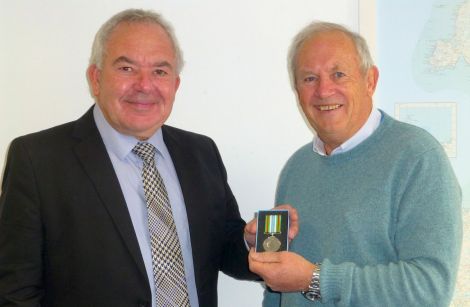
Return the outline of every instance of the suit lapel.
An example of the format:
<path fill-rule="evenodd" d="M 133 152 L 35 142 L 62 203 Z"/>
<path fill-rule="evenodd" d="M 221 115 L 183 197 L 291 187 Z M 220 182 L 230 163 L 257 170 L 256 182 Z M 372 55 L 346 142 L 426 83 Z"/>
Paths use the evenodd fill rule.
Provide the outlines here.
<path fill-rule="evenodd" d="M 201 200 L 197 198 L 198 193 L 194 192 L 198 189 L 198 179 L 195 172 L 198 169 L 197 162 L 191 152 L 191 148 L 188 148 L 178 140 L 177 131 L 168 129 L 167 125 L 162 127 L 164 141 L 170 154 L 176 171 L 183 195 L 188 221 L 190 233 L 195 277 L 198 290 L 202 282 L 202 277 L 204 272 L 200 272 L 202 265 L 204 255 L 197 247 L 198 242 L 202 242 L 207 239 L 203 232 L 204 226 L 207 222 L 206 218 L 207 214 L 203 210 L 205 209 L 200 204 Z"/>
<path fill-rule="evenodd" d="M 106 208 L 123 240 L 140 271 L 147 280 L 147 275 L 136 236 L 123 194 L 113 167 L 103 142 L 94 122 L 92 108 L 84 116 L 77 121 L 74 135 L 81 140 L 75 147 L 75 152 L 85 171 L 94 185 L 99 197 Z"/>

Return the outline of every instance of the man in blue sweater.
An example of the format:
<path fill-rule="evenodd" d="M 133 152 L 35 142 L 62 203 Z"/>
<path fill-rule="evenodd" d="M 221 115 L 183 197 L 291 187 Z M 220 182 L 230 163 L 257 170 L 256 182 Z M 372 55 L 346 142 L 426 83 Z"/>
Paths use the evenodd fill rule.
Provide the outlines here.
<path fill-rule="evenodd" d="M 372 98 L 378 79 L 378 71 L 371 59 L 366 42 L 362 37 L 337 24 L 316 22 L 309 25 L 295 37 L 290 51 L 289 62 L 292 83 L 305 116 L 316 132 L 313 142 L 302 147 L 289 159 L 280 176 L 276 199 L 276 203 L 289 203 L 297 208 L 300 219 L 300 232 L 291 244 L 291 251 L 276 253 L 249 253 L 250 269 L 261 276 L 267 285 L 263 305 L 271 306 L 448 306 L 453 294 L 459 260 L 462 233 L 461 214 L 461 191 L 448 159 L 441 146 L 431 135 L 421 129 L 395 120 L 382 111 L 374 108 Z"/>

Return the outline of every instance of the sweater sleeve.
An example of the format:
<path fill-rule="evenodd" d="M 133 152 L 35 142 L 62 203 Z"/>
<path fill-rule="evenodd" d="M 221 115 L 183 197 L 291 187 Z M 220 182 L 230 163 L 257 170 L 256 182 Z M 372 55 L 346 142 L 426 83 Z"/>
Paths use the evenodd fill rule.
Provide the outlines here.
<path fill-rule="evenodd" d="M 323 261 L 320 284 L 323 302 L 334 302 L 339 306 L 448 306 L 453 293 L 458 267 L 462 236 L 461 199 L 461 191 L 450 164 L 443 150 L 434 148 L 419 155 L 404 179 L 405 183 L 403 191 L 392 196 L 398 204 L 395 222 L 395 229 L 392 238 L 396 252 L 396 261 L 377 265 L 366 265 L 360 266 L 354 263 L 333 263 L 328 258 Z"/>

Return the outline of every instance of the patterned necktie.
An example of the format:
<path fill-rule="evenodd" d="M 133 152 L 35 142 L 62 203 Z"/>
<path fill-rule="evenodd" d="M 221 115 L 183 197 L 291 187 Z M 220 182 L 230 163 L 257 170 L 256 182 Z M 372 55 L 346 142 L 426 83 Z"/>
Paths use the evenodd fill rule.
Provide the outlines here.
<path fill-rule="evenodd" d="M 131 150 L 143 160 L 143 166 L 142 177 L 145 195 L 147 201 L 148 223 L 150 235 L 154 280 L 156 287 L 156 302 L 158 307 L 177 306 L 190 306 L 184 268 L 182 253 L 166 189 L 163 181 L 155 165 L 155 154 L 156 150 L 154 146 L 145 142 L 140 142 Z"/>

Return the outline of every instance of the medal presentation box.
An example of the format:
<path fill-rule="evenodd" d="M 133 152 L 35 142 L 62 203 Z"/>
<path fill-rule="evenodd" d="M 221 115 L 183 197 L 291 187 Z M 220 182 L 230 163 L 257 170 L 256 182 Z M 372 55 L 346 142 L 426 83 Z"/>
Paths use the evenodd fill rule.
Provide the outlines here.
<path fill-rule="evenodd" d="M 263 210 L 258 212 L 257 217 L 257 223 L 256 246 L 255 245 L 256 252 L 273 252 L 288 251 L 288 240 L 289 218 L 289 214 L 288 210 Z"/>

